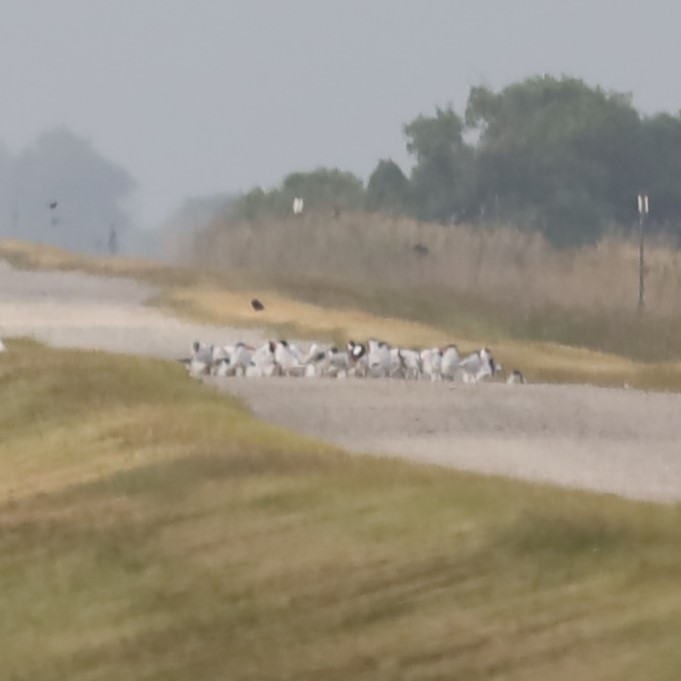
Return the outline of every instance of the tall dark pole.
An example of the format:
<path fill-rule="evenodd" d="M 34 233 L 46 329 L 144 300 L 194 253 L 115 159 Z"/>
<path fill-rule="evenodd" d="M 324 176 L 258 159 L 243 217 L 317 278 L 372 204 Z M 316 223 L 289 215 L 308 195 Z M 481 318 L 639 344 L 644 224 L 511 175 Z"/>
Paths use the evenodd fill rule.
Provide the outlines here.
<path fill-rule="evenodd" d="M 645 233 L 644 228 L 644 214 L 640 212 L 639 217 L 639 287 L 638 306 L 641 310 L 644 306 L 644 295 L 645 291 L 644 268 Z"/>
<path fill-rule="evenodd" d="M 638 201 L 639 223 L 639 286 L 638 307 L 640 311 L 644 308 L 645 284 L 645 221 L 649 211 L 649 199 L 648 195 L 638 194 Z"/>

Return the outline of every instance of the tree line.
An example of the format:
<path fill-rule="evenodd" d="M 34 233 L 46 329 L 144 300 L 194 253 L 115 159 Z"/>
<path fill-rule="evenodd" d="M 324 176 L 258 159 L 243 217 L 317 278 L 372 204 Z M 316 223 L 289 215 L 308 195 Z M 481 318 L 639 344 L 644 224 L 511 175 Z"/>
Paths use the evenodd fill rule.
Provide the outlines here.
<path fill-rule="evenodd" d="M 525 79 L 496 92 L 485 86 L 472 87 L 463 113 L 451 107 L 437 108 L 433 115 L 422 115 L 403 126 L 407 150 L 414 164 L 407 172 L 391 159 L 380 159 L 366 183 L 351 173 L 326 168 L 289 174 L 278 188 L 268 191 L 257 188 L 238 198 L 231 207 L 232 217 L 245 218 L 289 214 L 293 197 L 303 196 L 306 211 L 328 211 L 365 210 L 443 223 L 508 224 L 541 232 L 553 245 L 578 246 L 598 240 L 609 229 L 629 230 L 637 221 L 636 195 L 643 191 L 651 196 L 650 226 L 681 237 L 681 115 L 665 113 L 647 116 L 635 109 L 630 95 L 591 86 L 578 78 L 542 76 Z"/>
<path fill-rule="evenodd" d="M 133 226 L 127 205 L 135 188 L 135 182 L 127 171 L 100 154 L 89 141 L 65 129 L 56 129 L 42 133 L 35 141 L 15 154 L 0 143 L 0 238 L 12 238 L 49 243 L 73 250 L 96 252 L 110 252 L 118 249 L 122 236 L 129 242 Z"/>

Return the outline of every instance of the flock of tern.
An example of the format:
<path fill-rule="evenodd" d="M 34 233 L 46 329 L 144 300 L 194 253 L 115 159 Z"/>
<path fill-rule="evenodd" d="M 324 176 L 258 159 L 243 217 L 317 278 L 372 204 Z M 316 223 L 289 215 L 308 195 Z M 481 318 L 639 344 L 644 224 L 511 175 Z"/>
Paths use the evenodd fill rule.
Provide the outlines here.
<path fill-rule="evenodd" d="M 406 380 L 453 381 L 472 383 L 503 378 L 503 369 L 487 347 L 462 357 L 456 344 L 422 349 L 396 347 L 382 341 L 371 339 L 366 342 L 349 341 L 344 349 L 332 345 L 315 342 L 305 349 L 287 340 L 270 340 L 257 347 L 241 342 L 223 346 L 197 341 L 193 343 L 189 356 L 180 360 L 186 365 L 190 375 L 197 377 L 207 375 L 218 377 L 239 376 L 253 377 L 276 376 L 319 378 L 398 378 Z M 526 383 L 521 371 L 514 370 L 506 378 L 506 383 Z"/>

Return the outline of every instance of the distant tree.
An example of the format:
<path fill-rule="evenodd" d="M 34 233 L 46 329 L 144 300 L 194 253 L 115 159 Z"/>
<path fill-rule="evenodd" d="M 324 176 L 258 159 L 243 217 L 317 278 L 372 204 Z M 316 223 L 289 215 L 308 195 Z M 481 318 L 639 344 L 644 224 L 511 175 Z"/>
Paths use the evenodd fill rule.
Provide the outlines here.
<path fill-rule="evenodd" d="M 187 199 L 163 222 L 162 229 L 176 231 L 195 231 L 204 226 L 221 213 L 228 211 L 235 198 L 233 195 L 219 193 L 205 196 L 195 196 Z"/>
<path fill-rule="evenodd" d="M 137 239 L 138 251 L 148 251 L 155 247 L 157 251 L 163 251 L 165 256 L 175 259 L 180 258 L 189 251 L 194 240 L 199 231 L 207 227 L 217 218 L 222 215 L 226 215 L 234 201 L 236 197 L 226 194 L 214 194 L 212 195 L 191 197 L 182 202 L 163 222 L 158 230 L 154 230 L 156 237 L 156 245 Z"/>
<path fill-rule="evenodd" d="M 230 210 L 230 214 L 233 219 L 243 219 L 252 220 L 269 216 L 283 217 L 291 214 L 294 198 L 301 197 L 304 202 L 304 213 L 326 212 L 333 215 L 343 211 L 354 211 L 363 209 L 365 201 L 365 194 L 362 180 L 353 174 L 335 169 L 321 168 L 310 172 L 295 172 L 286 176 L 280 186 L 267 192 L 258 186 L 235 200 Z"/>
<path fill-rule="evenodd" d="M 681 236 L 681 115 L 641 116 L 627 94 L 606 91 L 575 78 L 540 76 L 518 81 L 497 92 L 481 86 L 471 88 L 464 119 L 450 107 L 436 109 L 434 115 L 422 115 L 403 126 L 407 150 L 415 162 L 408 178 L 394 161 L 381 160 L 371 174 L 365 191 L 362 181 L 351 173 L 326 168 L 289 174 L 278 187 L 269 191 L 257 188 L 237 199 L 231 210 L 232 217 L 290 216 L 295 196 L 304 199 L 305 212 L 334 214 L 341 211 L 365 209 L 395 214 L 405 212 L 419 219 L 443 222 L 466 221 L 476 224 L 496 221 L 542 232 L 554 245 L 576 247 L 599 239 L 610 226 L 630 227 L 637 223 L 636 194 L 645 190 L 651 197 L 650 226 L 660 226 Z"/>
<path fill-rule="evenodd" d="M 275 216 L 285 216 L 290 210 L 290 204 L 279 189 L 275 189 L 270 191 L 266 191 L 259 187 L 255 187 L 235 200 L 228 211 L 229 215 L 232 219 L 236 219 L 255 220 L 259 218 Z"/>
<path fill-rule="evenodd" d="M 420 116 L 403 127 L 407 140 L 407 149 L 417 160 L 411 176 L 410 206 L 413 213 L 419 218 L 446 222 L 464 217 L 467 211 L 470 194 L 470 185 L 474 170 L 472 165 L 474 157 L 473 150 L 464 142 L 463 135 L 464 125 L 460 116 L 450 108 L 444 109 L 438 108 L 434 117 Z"/>
<path fill-rule="evenodd" d="M 16 237 L 38 240 L 77 250 L 94 250 L 106 243 L 111 223 L 117 225 L 119 238 L 131 224 L 126 205 L 136 185 L 127 171 L 101 156 L 88 141 L 66 130 L 55 130 L 42 134 L 34 144 L 19 155 L 12 164 L 11 178 L 10 203 L 18 216 Z"/>
<path fill-rule="evenodd" d="M 444 154 L 454 154 L 463 144 L 463 132 L 464 124 L 460 116 L 452 108 L 442 109 L 437 107 L 435 117 L 427 117 L 422 115 L 404 126 L 404 131 L 407 138 L 407 151 L 416 157 L 416 162 L 420 163 Z"/>
<path fill-rule="evenodd" d="M 643 120 L 640 163 L 644 176 L 640 183 L 640 190 L 647 192 L 651 198 L 651 223 L 663 227 L 668 231 L 681 237 L 681 114 L 674 115 L 660 114 Z"/>
<path fill-rule="evenodd" d="M 494 207 L 505 220 L 541 230 L 555 243 L 561 245 L 577 245 L 599 238 L 606 226 L 614 222 L 626 223 L 632 221 L 633 199 L 643 180 L 642 169 L 639 162 L 641 150 L 641 121 L 628 96 L 590 87 L 580 80 L 571 78 L 558 79 L 546 76 L 533 78 L 511 85 L 497 94 L 484 87 L 471 88 L 466 113 L 466 123 L 480 135 L 476 151 L 476 184 L 475 199 L 483 207 Z"/>
<path fill-rule="evenodd" d="M 369 178 L 366 193 L 366 203 L 368 210 L 393 214 L 404 212 L 408 205 L 409 181 L 397 163 L 391 160 L 380 160 L 377 166 Z"/>
<path fill-rule="evenodd" d="M 280 191 L 289 201 L 289 206 L 295 197 L 300 197 L 304 199 L 305 211 L 334 210 L 350 211 L 360 210 L 364 204 L 365 198 L 364 188 L 362 180 L 353 174 L 336 169 L 320 168 L 310 172 L 297 172 L 290 174 L 284 179 Z"/>

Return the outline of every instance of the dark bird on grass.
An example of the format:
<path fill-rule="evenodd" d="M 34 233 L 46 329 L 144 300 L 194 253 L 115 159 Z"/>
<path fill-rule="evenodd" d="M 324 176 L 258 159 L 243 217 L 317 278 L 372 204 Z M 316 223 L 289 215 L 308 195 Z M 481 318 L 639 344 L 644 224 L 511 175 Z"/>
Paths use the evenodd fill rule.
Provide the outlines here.
<path fill-rule="evenodd" d="M 264 305 L 259 299 L 255 298 L 251 300 L 251 304 L 252 308 L 256 311 L 262 311 L 266 308 L 265 307 Z"/>

